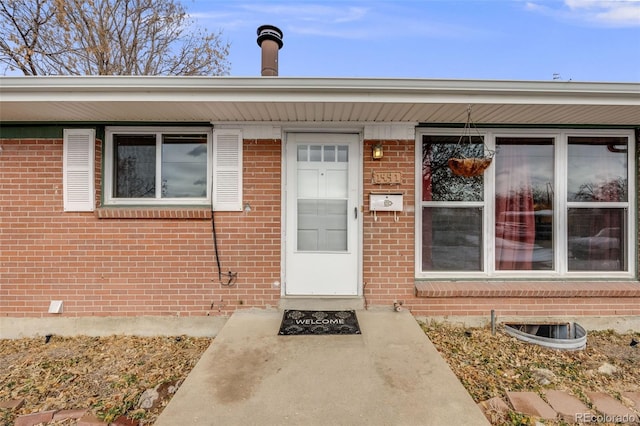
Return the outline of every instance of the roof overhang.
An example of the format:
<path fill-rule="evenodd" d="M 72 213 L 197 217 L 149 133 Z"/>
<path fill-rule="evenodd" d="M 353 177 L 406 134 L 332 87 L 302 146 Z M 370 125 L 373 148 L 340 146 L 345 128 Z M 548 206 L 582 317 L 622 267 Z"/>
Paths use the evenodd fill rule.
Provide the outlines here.
<path fill-rule="evenodd" d="M 428 79 L 314 78 L 265 77 L 66 76 L 50 77 L 0 77 L 0 122 L 120 122 L 317 122 L 424 123 L 460 123 L 465 121 L 467 106 L 473 104 L 473 118 L 476 123 L 533 125 L 600 125 L 640 126 L 640 83 L 608 83 L 541 81 L 436 80 Z"/>

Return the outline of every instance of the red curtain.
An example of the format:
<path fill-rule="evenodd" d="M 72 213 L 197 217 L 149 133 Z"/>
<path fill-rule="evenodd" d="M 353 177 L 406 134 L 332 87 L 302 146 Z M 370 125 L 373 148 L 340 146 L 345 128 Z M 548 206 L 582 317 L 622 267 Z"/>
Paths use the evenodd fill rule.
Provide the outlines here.
<path fill-rule="evenodd" d="M 533 195 L 526 155 L 521 145 L 502 145 L 495 160 L 496 178 L 496 270 L 532 270 L 533 253 L 535 238 L 535 223 Z"/>

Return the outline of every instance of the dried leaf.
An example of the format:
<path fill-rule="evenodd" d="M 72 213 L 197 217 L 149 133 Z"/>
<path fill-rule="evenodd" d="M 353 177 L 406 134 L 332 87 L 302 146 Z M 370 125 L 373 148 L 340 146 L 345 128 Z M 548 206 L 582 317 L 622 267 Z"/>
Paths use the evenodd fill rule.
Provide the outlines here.
<path fill-rule="evenodd" d="M 506 400 L 505 390 L 540 392 L 548 388 L 568 391 L 589 404 L 583 391 L 592 390 L 605 392 L 616 396 L 626 391 L 640 391 L 640 349 L 628 345 L 634 337 L 638 339 L 639 333 L 617 334 L 610 331 L 589 332 L 586 350 L 571 352 L 552 349 L 523 342 L 501 332 L 493 336 L 489 328 L 473 329 L 470 337 L 467 329 L 445 324 L 422 324 L 422 328 L 476 402 L 486 401 L 494 397 L 501 397 Z M 541 369 L 548 369 L 555 377 L 553 383 L 541 385 L 538 377 L 534 372 Z M 610 376 L 594 373 L 605 362 L 616 367 L 616 373 Z M 561 424 L 546 421 L 545 425 Z M 531 419 L 516 418 L 525 422 Z M 506 419 L 501 418 L 498 424 Z"/>
<path fill-rule="evenodd" d="M 126 336 L 64 338 L 53 336 L 46 345 L 42 338 L 32 339 L 0 340 L 0 401 L 21 398 L 25 398 L 25 404 L 15 412 L 0 411 L 0 422 L 5 421 L 12 425 L 15 416 L 49 409 L 56 410 L 88 408 L 103 421 L 110 421 L 123 414 L 138 418 L 142 424 L 153 424 L 164 405 L 154 410 L 136 410 L 135 405 L 140 395 L 146 390 L 164 382 L 183 380 L 212 341 L 208 338 L 172 337 L 145 338 Z"/>

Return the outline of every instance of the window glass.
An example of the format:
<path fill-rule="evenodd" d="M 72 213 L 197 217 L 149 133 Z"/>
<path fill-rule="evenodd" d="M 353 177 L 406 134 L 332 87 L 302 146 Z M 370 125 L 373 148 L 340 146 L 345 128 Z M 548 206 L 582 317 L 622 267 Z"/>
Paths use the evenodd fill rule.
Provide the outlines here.
<path fill-rule="evenodd" d="M 625 220 L 626 213 L 624 209 L 596 208 L 569 208 L 568 213 L 568 263 L 570 271 L 621 271 L 626 270 L 626 239 L 627 233 Z"/>
<path fill-rule="evenodd" d="M 321 162 L 322 160 L 322 146 L 318 145 L 312 145 L 309 147 L 310 151 L 310 161 L 313 162 Z"/>
<path fill-rule="evenodd" d="M 206 197 L 207 183 L 207 135 L 164 135 L 162 147 L 162 163 L 161 167 L 162 177 L 162 198 Z"/>
<path fill-rule="evenodd" d="M 346 251 L 348 232 L 347 221 L 348 201 L 348 165 L 344 163 L 348 158 L 348 145 L 298 145 L 297 182 L 297 251 Z M 312 161 L 305 161 L 308 157 Z"/>
<path fill-rule="evenodd" d="M 497 153 L 494 159 L 496 181 L 495 186 L 495 264 L 497 270 L 553 270 L 553 211 L 554 153 L 553 138 L 507 138 L 497 137 L 496 142 Z"/>
<path fill-rule="evenodd" d="M 619 137 L 569 137 L 567 182 L 568 188 L 567 201 L 594 202 L 623 202 L 628 200 L 628 182 L 627 163 L 628 159 L 627 138 Z"/>
<path fill-rule="evenodd" d="M 335 162 L 336 160 L 336 156 L 335 154 L 336 150 L 336 146 L 328 145 L 323 146 L 324 152 L 324 162 Z"/>
<path fill-rule="evenodd" d="M 150 132 L 143 134 L 113 134 L 113 182 L 112 197 L 120 199 L 152 199 L 207 198 L 208 174 L 208 134 L 163 134 L 159 132 Z"/>
<path fill-rule="evenodd" d="M 315 199 L 298 199 L 298 227 L 297 250 L 302 251 L 347 251 L 347 200 Z"/>
<path fill-rule="evenodd" d="M 418 164 L 421 181 L 417 186 L 421 220 L 419 232 L 421 257 L 417 259 L 420 278 L 439 277 L 530 277 L 601 277 L 633 276 L 636 268 L 634 243 L 636 230 L 633 181 L 629 180 L 636 167 L 631 131 L 528 129 L 483 129 L 477 137 L 460 141 L 459 135 L 421 135 L 422 161 Z M 480 177 L 463 177 L 455 175 L 448 169 L 449 158 L 482 156 L 484 148 L 496 151 L 491 166 Z"/>
<path fill-rule="evenodd" d="M 453 157 L 463 155 L 467 157 L 484 156 L 484 144 L 480 137 L 472 137 L 470 142 L 465 138 L 466 143 L 459 143 L 460 136 L 424 136 L 423 141 L 422 176 L 422 201 L 482 201 L 484 180 L 482 175 L 474 177 L 464 177 L 453 174 L 448 166 L 448 160 Z"/>
<path fill-rule="evenodd" d="M 308 161 L 308 146 L 306 145 L 299 145 L 297 149 L 297 160 L 300 162 L 304 162 Z"/>
<path fill-rule="evenodd" d="M 114 151 L 114 175 L 113 196 L 120 198 L 155 198 L 156 156 L 156 135 L 113 135 Z"/>
<path fill-rule="evenodd" d="M 337 161 L 340 162 L 348 162 L 348 146 L 344 145 L 343 145 L 336 147 L 338 148 L 338 152 Z"/>
<path fill-rule="evenodd" d="M 483 208 L 476 208 L 423 207 L 422 212 L 422 270 L 427 271 L 483 271 L 482 250 L 483 244 L 482 227 Z"/>

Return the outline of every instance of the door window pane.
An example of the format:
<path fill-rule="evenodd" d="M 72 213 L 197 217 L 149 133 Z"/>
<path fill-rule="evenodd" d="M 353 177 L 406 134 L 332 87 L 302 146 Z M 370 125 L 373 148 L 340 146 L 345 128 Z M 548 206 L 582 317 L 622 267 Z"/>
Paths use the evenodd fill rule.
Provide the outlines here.
<path fill-rule="evenodd" d="M 337 161 L 340 162 L 348 162 L 348 146 L 346 145 L 340 145 L 342 146 L 338 146 L 338 152 Z"/>
<path fill-rule="evenodd" d="M 299 145 L 297 148 L 297 161 L 300 162 L 304 162 L 308 161 L 308 146 L 306 145 Z"/>
<path fill-rule="evenodd" d="M 347 251 L 347 200 L 337 200 L 319 199 L 311 200 L 307 199 L 305 200 L 298 200 L 297 206 L 298 212 L 298 235 L 297 249 L 301 251 Z"/>
<path fill-rule="evenodd" d="M 568 262 L 570 271 L 624 271 L 627 267 L 625 263 L 626 256 L 625 249 L 627 245 L 626 214 L 625 209 L 593 208 L 569 208 L 568 213 Z"/>
<path fill-rule="evenodd" d="M 310 161 L 313 162 L 318 162 L 322 161 L 322 146 L 318 145 L 311 145 L 310 148 Z"/>
<path fill-rule="evenodd" d="M 207 185 L 207 135 L 194 135 L 184 136 L 164 135 L 163 139 L 162 152 L 162 198 L 206 197 Z"/>
<path fill-rule="evenodd" d="M 496 232 L 495 249 L 497 270 L 551 270 L 554 266 L 553 233 L 553 209 L 554 153 L 553 138 L 496 138 L 497 154 L 494 159 L 496 181 L 495 188 Z"/>
<path fill-rule="evenodd" d="M 453 174 L 448 166 L 448 160 L 453 157 L 463 155 L 467 157 L 484 156 L 484 144 L 480 137 L 472 137 L 471 142 L 464 143 L 458 144 L 460 136 L 423 136 L 422 182 L 422 201 L 483 201 L 484 175 L 473 177 L 464 177 Z"/>
<path fill-rule="evenodd" d="M 348 146 L 344 145 L 306 145 L 298 145 L 297 150 L 297 162 L 305 162 L 309 161 L 314 162 L 327 162 L 331 163 L 336 162 L 348 162 Z"/>
<path fill-rule="evenodd" d="M 482 250 L 483 245 L 482 228 L 483 208 L 463 208 L 423 207 L 422 212 L 422 271 L 483 271 Z"/>
<path fill-rule="evenodd" d="M 605 202 L 624 202 L 628 200 L 628 167 L 627 138 L 621 137 L 569 137 L 567 182 L 568 186 L 567 201 Z"/>
<path fill-rule="evenodd" d="M 114 150 L 114 181 L 113 196 L 119 198 L 155 198 L 156 154 L 156 135 L 113 135 Z"/>
<path fill-rule="evenodd" d="M 324 147 L 324 161 L 327 162 L 335 162 L 336 156 L 335 154 L 336 150 L 336 146 L 326 145 Z"/>

